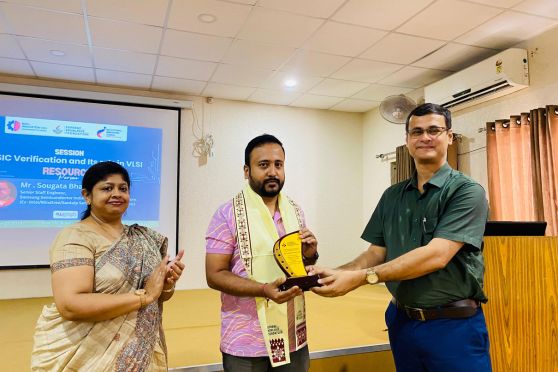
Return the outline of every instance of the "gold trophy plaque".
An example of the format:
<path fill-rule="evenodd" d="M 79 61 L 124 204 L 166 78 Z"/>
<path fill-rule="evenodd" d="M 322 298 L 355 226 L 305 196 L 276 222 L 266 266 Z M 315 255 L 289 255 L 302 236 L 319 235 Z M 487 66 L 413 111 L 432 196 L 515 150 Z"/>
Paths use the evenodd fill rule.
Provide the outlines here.
<path fill-rule="evenodd" d="M 299 231 L 296 231 L 283 236 L 275 242 L 273 249 L 275 259 L 279 266 L 286 275 L 287 279 L 279 288 L 282 292 L 296 285 L 304 291 L 307 291 L 313 287 L 322 285 L 318 283 L 319 275 L 313 275 L 309 276 L 306 270 L 303 262 L 302 247 L 302 242 L 300 238 Z"/>

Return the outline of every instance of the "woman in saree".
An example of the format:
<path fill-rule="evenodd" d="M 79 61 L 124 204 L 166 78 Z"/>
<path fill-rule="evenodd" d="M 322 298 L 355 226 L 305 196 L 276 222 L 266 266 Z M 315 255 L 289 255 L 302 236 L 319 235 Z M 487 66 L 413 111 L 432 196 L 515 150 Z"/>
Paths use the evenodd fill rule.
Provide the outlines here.
<path fill-rule="evenodd" d="M 88 205 L 81 221 L 62 230 L 50 247 L 50 257 L 54 303 L 45 307 L 37 322 L 31 364 L 32 370 L 43 371 L 167 371 L 166 347 L 162 325 L 163 302 L 172 298 L 175 283 L 181 275 L 185 265 L 180 261 L 184 251 L 179 252 L 175 259 L 168 262 L 166 237 L 148 228 L 137 225 L 126 226 L 122 222 L 122 217 L 129 205 L 130 178 L 125 168 L 114 162 L 100 162 L 88 169 L 82 180 L 82 195 Z"/>

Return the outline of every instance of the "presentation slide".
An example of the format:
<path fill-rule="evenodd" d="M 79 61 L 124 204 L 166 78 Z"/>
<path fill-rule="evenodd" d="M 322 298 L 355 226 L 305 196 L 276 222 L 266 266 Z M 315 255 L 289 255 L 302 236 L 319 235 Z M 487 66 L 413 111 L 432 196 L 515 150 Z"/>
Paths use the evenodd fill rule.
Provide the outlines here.
<path fill-rule="evenodd" d="M 88 168 L 97 162 L 111 160 L 119 163 L 129 171 L 131 181 L 130 205 L 122 220 L 126 225 L 135 223 L 153 228 L 169 238 L 169 255 L 176 254 L 178 193 L 178 161 L 179 111 L 174 108 L 142 107 L 112 104 L 4 95 L 0 95 L 0 269 L 44 266 L 49 264 L 48 253 L 51 243 L 61 228 L 79 221 L 87 206 L 81 194 L 82 178 Z"/>
<path fill-rule="evenodd" d="M 134 192 L 126 216 L 127 223 L 137 223 L 155 228 L 159 226 L 160 164 L 162 130 L 158 128 L 148 128 L 98 123 L 73 122 L 20 117 L 1 117 L 4 130 L 0 135 L 0 161 L 2 168 L 0 179 L 0 203 L 5 199 L 4 205 L 0 204 L 1 212 L 0 228 L 58 227 L 76 222 L 80 216 L 84 203 L 81 193 L 81 181 L 85 172 L 91 165 L 104 160 L 112 160 L 118 162 L 129 171 Z"/>

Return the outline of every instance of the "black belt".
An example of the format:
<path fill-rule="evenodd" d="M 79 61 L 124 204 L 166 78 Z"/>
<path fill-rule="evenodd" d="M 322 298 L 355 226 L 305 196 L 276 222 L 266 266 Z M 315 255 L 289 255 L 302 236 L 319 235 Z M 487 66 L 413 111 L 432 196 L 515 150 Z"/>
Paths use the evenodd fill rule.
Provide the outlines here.
<path fill-rule="evenodd" d="M 479 307 L 478 301 L 471 299 L 465 299 L 446 304 L 436 308 L 425 309 L 410 307 L 403 305 L 392 298 L 391 302 L 396 305 L 399 310 L 404 311 L 409 318 L 422 321 L 447 318 L 467 318 L 475 315 Z"/>

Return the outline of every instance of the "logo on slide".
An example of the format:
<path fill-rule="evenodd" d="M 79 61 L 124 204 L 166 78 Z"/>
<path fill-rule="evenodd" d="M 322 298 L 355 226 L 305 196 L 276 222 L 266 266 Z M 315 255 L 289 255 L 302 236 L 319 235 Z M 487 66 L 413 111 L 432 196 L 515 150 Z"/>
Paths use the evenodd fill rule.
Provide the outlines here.
<path fill-rule="evenodd" d="M 7 128 L 11 131 L 16 132 L 20 130 L 21 128 L 21 122 L 20 122 L 16 120 L 12 120 L 7 123 Z"/>
<path fill-rule="evenodd" d="M 103 134 L 106 130 L 108 128 L 104 127 L 103 129 L 97 131 L 97 133 L 96 133 L 98 138 L 103 138 Z"/>
<path fill-rule="evenodd" d="M 78 212 L 76 211 L 53 211 L 53 219 L 77 219 L 78 217 Z"/>
<path fill-rule="evenodd" d="M 53 130 L 54 133 L 57 134 L 61 134 L 63 131 L 63 127 L 61 125 L 57 125 Z"/>

